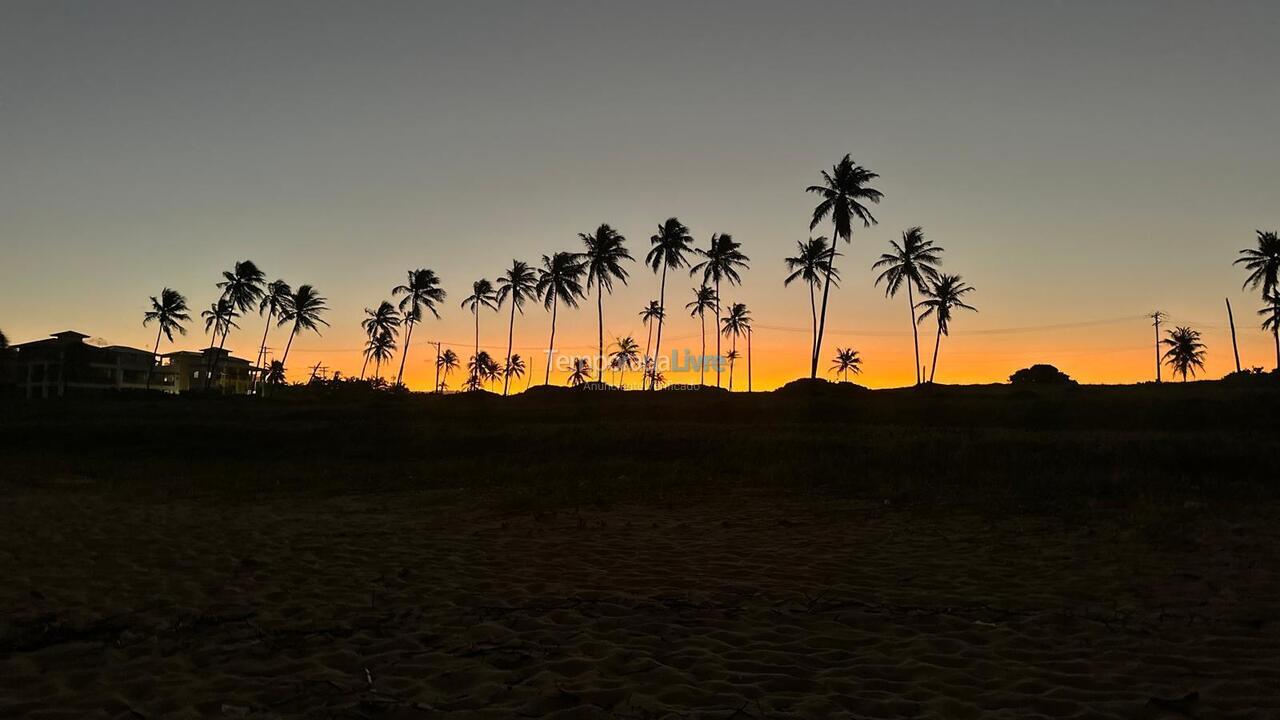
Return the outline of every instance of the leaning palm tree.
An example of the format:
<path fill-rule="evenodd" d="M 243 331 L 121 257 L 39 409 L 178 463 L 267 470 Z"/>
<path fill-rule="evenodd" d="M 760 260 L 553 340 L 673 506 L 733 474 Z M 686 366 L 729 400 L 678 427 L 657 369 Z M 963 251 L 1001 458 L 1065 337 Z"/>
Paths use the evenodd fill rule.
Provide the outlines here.
<path fill-rule="evenodd" d="M 1274 231 L 1266 232 L 1257 230 L 1257 247 L 1239 250 L 1240 257 L 1232 264 L 1243 264 L 1247 270 L 1251 271 L 1242 287 L 1257 289 L 1260 285 L 1263 297 L 1270 294 L 1280 283 L 1280 239 Z"/>
<path fill-rule="evenodd" d="M 712 235 L 709 250 L 698 249 L 697 253 L 706 259 L 690 268 L 691 275 L 701 272 L 703 276 L 703 285 L 711 284 L 714 288 L 716 297 L 720 298 L 721 292 L 720 286 L 722 278 L 734 285 L 741 285 L 740 269 L 748 269 L 749 258 L 740 251 L 741 244 L 737 242 L 727 233 Z M 718 301 L 715 306 L 717 328 L 721 322 L 720 307 Z M 721 351 L 720 335 L 716 334 L 716 352 L 718 357 Z M 717 361 L 717 387 L 720 387 L 720 367 Z"/>
<path fill-rule="evenodd" d="M 1197 369 L 1203 370 L 1206 351 L 1199 332 L 1187 327 L 1177 327 L 1173 330 L 1167 331 L 1168 337 L 1161 342 L 1167 349 L 1163 357 L 1174 373 L 1182 375 L 1184 383 L 1187 379 L 1188 374 L 1195 376 Z"/>
<path fill-rule="evenodd" d="M 447 295 L 446 291 L 439 286 L 439 279 L 431 269 L 416 269 L 407 272 L 407 282 L 392 289 L 392 296 L 404 295 L 399 304 L 399 309 L 403 315 L 406 328 L 406 333 L 400 366 L 395 384 L 402 385 L 403 374 L 414 326 L 421 321 L 423 308 L 430 311 L 438 320 L 439 314 L 436 304 L 443 302 Z"/>
<path fill-rule="evenodd" d="M 652 346 L 653 330 L 653 325 L 661 321 L 665 313 L 657 300 L 651 300 L 649 303 L 639 314 L 648 331 L 644 355 L 644 363 L 647 370 L 651 360 L 650 350 Z M 643 378 L 641 389 L 644 389 Z"/>
<path fill-rule="evenodd" d="M 475 320 L 475 354 L 471 357 L 473 359 L 479 356 L 479 324 L 478 313 L 480 308 L 487 308 L 496 312 L 498 308 L 497 301 L 497 294 L 489 280 L 483 278 L 473 282 L 473 293 L 462 301 L 461 307 L 469 310 L 473 313 Z"/>
<path fill-rule="evenodd" d="M 396 308 L 390 301 L 383 300 L 376 309 L 364 308 L 366 316 L 361 322 L 361 326 L 364 330 L 367 338 L 370 342 L 386 334 L 393 338 L 397 336 L 399 327 L 403 321 Z M 366 353 L 360 376 L 363 379 L 369 361 L 372 356 Z"/>
<path fill-rule="evenodd" d="M 508 364 L 502 368 L 502 373 L 504 378 L 508 379 L 512 377 L 518 379 L 524 376 L 526 369 L 526 364 L 519 354 L 513 354 Z"/>
<path fill-rule="evenodd" d="M 439 356 L 437 360 L 437 370 L 443 372 L 443 379 L 437 391 L 442 391 L 447 385 L 449 374 L 459 367 L 459 359 L 455 352 L 451 349 L 445 349 Z"/>
<path fill-rule="evenodd" d="M 145 388 L 149 390 L 154 368 L 157 362 L 161 334 L 172 343 L 174 330 L 185 336 L 187 332 L 182 323 L 190 321 L 186 298 L 180 293 L 165 286 L 158 298 L 154 296 L 150 297 L 151 310 L 144 313 L 144 326 L 156 321 L 158 328 L 156 340 L 147 375 Z"/>
<path fill-rule="evenodd" d="M 588 358 L 574 358 L 571 372 L 568 378 L 568 384 L 574 387 L 578 387 L 589 381 L 592 375 L 592 364 Z"/>
<path fill-rule="evenodd" d="M 848 373 L 861 374 L 861 361 L 858 351 L 848 348 L 837 348 L 834 364 L 831 368 L 840 377 L 842 382 L 847 380 Z"/>
<path fill-rule="evenodd" d="M 222 290 L 221 298 L 228 300 L 238 314 L 244 314 L 262 299 L 264 292 L 265 275 L 251 260 L 244 260 L 234 264 L 233 269 L 222 273 L 224 280 L 217 283 L 217 287 Z M 218 346 L 219 352 L 212 355 L 210 371 L 206 377 L 206 390 L 215 371 L 216 367 L 227 338 L 229 328 L 225 327 Z"/>
<path fill-rule="evenodd" d="M 214 348 L 213 342 L 221 333 L 224 338 L 232 327 L 238 327 L 235 320 L 239 315 L 231 301 L 224 297 L 211 304 L 209 309 L 201 312 L 201 317 L 204 321 L 205 331 L 211 333 L 210 350 Z M 216 366 L 211 362 L 206 368 L 207 375 L 204 389 L 209 389 L 210 383 L 210 378 Z"/>
<path fill-rule="evenodd" d="M 721 321 L 721 334 L 732 339 L 732 344 L 730 357 L 729 380 L 729 390 L 732 391 L 733 385 L 733 375 L 734 361 L 739 356 L 736 349 L 737 340 L 740 335 L 750 331 L 751 323 L 750 311 L 744 303 L 735 303 L 730 306 L 728 313 Z"/>
<path fill-rule="evenodd" d="M 783 259 L 790 272 L 783 282 L 785 287 L 797 280 L 803 280 L 809 291 L 811 310 L 811 352 L 817 337 L 818 325 L 817 310 L 815 292 L 829 272 L 833 286 L 839 287 L 840 273 L 831 267 L 831 257 L 841 257 L 841 253 L 837 252 L 832 256 L 825 235 L 815 238 L 811 238 L 806 242 L 797 241 L 797 255 Z"/>
<path fill-rule="evenodd" d="M 319 325 L 328 326 L 328 322 L 322 319 L 321 315 L 328 310 L 325 297 L 319 296 L 310 284 L 300 285 L 293 295 L 288 306 L 280 315 L 279 327 L 291 322 L 292 326 L 285 350 L 280 362 L 287 367 L 287 360 L 293 340 L 300 331 L 309 330 L 319 334 Z"/>
<path fill-rule="evenodd" d="M 694 300 L 684 307 L 690 310 L 690 317 L 699 317 L 701 326 L 701 343 L 700 372 L 699 385 L 705 385 L 706 344 L 705 327 L 705 315 L 708 310 L 719 310 L 718 296 L 716 290 L 704 284 L 698 288 L 693 288 Z M 717 347 L 717 375 L 719 372 L 719 351 Z M 717 333 L 717 346 L 719 346 L 719 337 Z M 719 326 L 718 318 L 715 327 Z"/>
<path fill-rule="evenodd" d="M 916 384 L 920 384 L 922 373 L 913 292 L 913 286 L 923 294 L 927 292 L 929 284 L 937 280 L 939 274 L 936 266 L 942 263 L 940 256 L 944 249 L 936 246 L 925 238 L 921 227 L 915 226 L 903 232 L 901 244 L 890 240 L 891 252 L 882 254 L 879 260 L 873 264 L 872 269 L 884 269 L 874 282 L 877 286 L 883 281 L 886 286 L 886 297 L 894 297 L 905 282 L 908 296 L 915 355 L 915 368 Z"/>
<path fill-rule="evenodd" d="M 925 291 L 926 298 L 915 306 L 917 310 L 924 308 L 917 318 L 918 323 L 922 322 L 931 315 L 936 315 L 937 329 L 933 358 L 928 382 L 933 384 L 941 337 L 948 334 L 953 309 L 964 309 L 977 312 L 976 308 L 965 303 L 962 298 L 975 289 L 966 285 L 958 275 L 939 274 L 930 287 Z"/>
<path fill-rule="evenodd" d="M 836 241 L 841 239 L 850 244 L 854 219 L 861 220 L 866 228 L 877 222 L 864 203 L 879 203 L 883 196 L 881 192 L 868 186 L 878 175 L 854 163 L 847 153 L 843 159 L 832 168 L 831 172 L 822 171 L 823 184 L 808 187 L 806 191 L 818 194 L 822 199 L 813 212 L 810 226 L 811 230 L 830 215 L 834 230 L 827 263 L 817 330 L 811 360 L 811 378 L 816 378 L 825 326 L 825 320 L 833 269 Z"/>
<path fill-rule="evenodd" d="M 374 378 L 381 379 L 380 371 L 381 364 L 392 359 L 397 348 L 395 336 L 391 331 L 381 331 L 368 338 L 364 351 L 366 364 L 370 359 L 374 360 L 375 366 Z"/>
<path fill-rule="evenodd" d="M 1280 289 L 1276 289 L 1264 298 L 1268 305 L 1257 312 L 1264 317 L 1262 328 L 1271 331 L 1275 342 L 1277 371 L 1280 371 Z"/>
<path fill-rule="evenodd" d="M 628 279 L 628 271 L 622 267 L 623 261 L 633 261 L 632 257 L 625 247 L 625 238 L 607 224 L 601 224 L 592 234 L 578 234 L 587 249 L 583 254 L 586 260 L 587 283 L 585 287 L 589 290 L 595 285 L 597 297 L 598 335 L 598 360 L 603 369 L 604 357 L 602 296 L 605 292 L 612 293 L 614 279 L 619 280 L 626 286 Z"/>
<path fill-rule="evenodd" d="M 292 288 L 282 279 L 278 279 L 267 285 L 258 307 L 259 314 L 265 316 L 264 331 L 261 339 L 259 352 L 255 361 L 254 365 L 260 369 L 260 374 L 265 373 L 265 368 L 261 367 L 266 358 L 267 340 L 269 330 L 277 315 L 286 308 L 292 297 Z"/>
<path fill-rule="evenodd" d="M 611 356 L 611 364 L 620 370 L 619 386 L 625 389 L 625 371 L 639 361 L 639 346 L 630 335 L 616 339 L 615 344 L 616 349 Z"/>
<path fill-rule="evenodd" d="M 523 308 L 528 299 L 535 297 L 536 277 L 534 270 L 528 264 L 518 260 L 513 260 L 512 265 L 498 280 L 497 301 L 500 306 L 509 299 L 511 303 L 508 343 L 505 364 L 509 364 L 511 359 L 513 344 L 514 322 L 517 309 L 523 315 Z M 509 379 L 505 379 L 503 396 L 509 393 Z"/>
<path fill-rule="evenodd" d="M 578 308 L 578 300 L 584 296 L 582 278 L 586 270 L 586 261 L 581 254 L 566 252 L 556 252 L 552 256 L 542 255 L 542 267 L 537 270 L 538 276 L 535 288 L 535 295 L 543 301 L 544 309 L 551 310 L 551 325 L 544 384 L 548 384 L 554 343 L 558 304 L 563 303 L 572 308 Z"/>
<path fill-rule="evenodd" d="M 687 254 L 691 252 L 693 239 L 688 228 L 673 216 L 659 225 L 657 233 L 649 238 L 652 246 L 646 257 L 646 262 L 655 273 L 661 272 L 659 307 L 665 310 L 665 281 L 668 268 L 677 269 L 688 265 Z M 661 352 L 661 340 L 665 314 L 658 316 L 658 327 L 653 352 L 655 359 Z"/>

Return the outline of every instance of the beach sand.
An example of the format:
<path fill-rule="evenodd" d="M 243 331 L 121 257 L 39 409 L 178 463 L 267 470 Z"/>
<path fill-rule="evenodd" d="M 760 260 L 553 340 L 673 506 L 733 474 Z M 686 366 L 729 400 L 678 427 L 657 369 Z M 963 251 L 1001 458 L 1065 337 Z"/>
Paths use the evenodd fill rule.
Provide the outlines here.
<path fill-rule="evenodd" d="M 1158 536 L 1133 531 L 1126 516 L 1101 510 L 1084 521 L 1033 515 L 1003 517 L 862 501 L 789 501 L 749 494 L 606 508 L 522 511 L 439 493 L 283 494 L 239 501 L 207 497 L 156 499 L 100 490 L 88 481 L 9 492 L 0 503 L 0 716 L 40 718 L 285 717 L 859 718 L 1280 717 L 1280 532 L 1263 511 L 1223 514 L 1195 506 Z"/>

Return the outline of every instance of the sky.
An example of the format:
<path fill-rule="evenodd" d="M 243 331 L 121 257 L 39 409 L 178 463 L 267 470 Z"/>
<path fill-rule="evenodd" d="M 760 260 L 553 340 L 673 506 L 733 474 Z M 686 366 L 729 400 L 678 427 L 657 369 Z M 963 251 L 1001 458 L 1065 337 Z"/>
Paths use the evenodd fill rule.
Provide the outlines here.
<path fill-rule="evenodd" d="M 606 221 L 622 232 L 637 259 L 664 218 L 679 216 L 704 248 L 713 232 L 732 233 L 752 260 L 741 287 L 723 289 L 723 302 L 745 302 L 754 315 L 752 382 L 764 390 L 808 373 L 809 306 L 803 286 L 783 287 L 783 260 L 807 236 L 815 197 L 803 191 L 845 154 L 880 175 L 876 226 L 857 230 L 839 263 L 845 281 L 832 293 L 822 369 L 838 347 L 855 347 L 864 360 L 863 384 L 884 388 L 914 381 L 908 301 L 875 288 L 871 262 L 911 225 L 945 249 L 943 270 L 963 276 L 979 313 L 961 313 L 940 346 L 938 382 L 998 382 L 1033 362 L 1051 362 L 1083 382 L 1116 383 L 1150 379 L 1154 372 L 1153 331 L 1144 315 L 1157 308 L 1203 332 L 1209 378 L 1234 370 L 1224 299 L 1233 305 L 1244 366 L 1273 366 L 1275 353 L 1255 314 L 1262 304 L 1232 261 L 1260 229 L 1280 229 L 1280 42 L 1280 4 L 1273 2 L 609 2 L 72 2 L 11 0 L 0 5 L 0 327 L 14 343 L 73 328 L 109 343 L 150 347 L 155 331 L 140 324 L 150 296 L 172 286 L 198 311 L 217 299 L 216 280 L 238 260 L 252 259 L 272 278 L 314 285 L 332 306 L 322 335 L 298 337 L 288 363 L 295 378 L 317 363 L 347 373 L 360 372 L 361 318 L 415 267 L 435 269 L 449 294 L 440 314 L 415 330 L 406 373 L 411 388 L 431 388 L 437 339 L 465 358 L 473 341 L 473 317 L 458 306 L 478 277 L 493 279 L 513 261 L 581 247 L 576 235 Z M 637 312 L 658 294 L 658 278 L 637 262 L 629 284 L 605 299 L 605 337 L 646 336 Z M 682 310 L 698 281 L 685 275 L 669 278 L 664 348 L 699 352 L 699 323 Z M 550 319 L 538 305 L 515 317 L 514 344 L 542 380 Z M 559 312 L 557 352 L 587 354 L 595 345 L 594 298 L 579 311 Z M 481 346 L 504 356 L 508 315 L 481 314 Z M 251 316 L 226 343 L 239 356 L 255 356 L 263 320 Z M 208 344 L 198 320 L 176 347 Z M 924 362 L 931 360 L 934 326 L 921 327 Z"/>

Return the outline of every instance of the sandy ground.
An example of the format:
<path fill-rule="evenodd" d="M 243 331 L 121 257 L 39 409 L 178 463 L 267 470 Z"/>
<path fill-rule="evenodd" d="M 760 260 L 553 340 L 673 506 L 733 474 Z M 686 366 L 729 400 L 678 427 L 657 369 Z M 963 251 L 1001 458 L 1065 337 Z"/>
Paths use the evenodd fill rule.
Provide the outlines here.
<path fill-rule="evenodd" d="M 428 495 L 293 496 L 248 503 L 207 499 L 133 500 L 73 487 L 0 496 L 0 717 L 562 717 L 855 718 L 1280 717 L 1280 531 L 1273 525 L 1210 518 L 1146 541 L 1118 518 L 1086 523 L 1035 517 L 989 519 L 868 504 L 789 504 L 766 498 L 736 497 L 676 506 L 545 513 L 470 511 Z"/>

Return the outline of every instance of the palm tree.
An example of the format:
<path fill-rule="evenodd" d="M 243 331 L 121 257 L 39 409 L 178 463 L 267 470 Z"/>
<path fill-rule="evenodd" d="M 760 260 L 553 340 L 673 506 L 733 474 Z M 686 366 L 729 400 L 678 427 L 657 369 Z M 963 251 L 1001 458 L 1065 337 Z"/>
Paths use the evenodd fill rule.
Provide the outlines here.
<path fill-rule="evenodd" d="M 738 269 L 748 269 L 749 258 L 740 251 L 741 244 L 733 240 L 731 234 L 712 234 L 709 250 L 697 249 L 697 253 L 706 259 L 690 268 L 691 275 L 701 271 L 703 275 L 703 285 L 712 284 L 715 290 L 715 294 L 718 299 L 721 293 L 720 283 L 723 278 L 734 285 L 742 284 Z M 720 325 L 721 318 L 719 302 L 715 304 L 716 328 Z M 716 334 L 716 352 L 718 357 L 721 351 L 719 334 Z M 720 387 L 720 367 L 717 361 L 717 387 Z"/>
<path fill-rule="evenodd" d="M 391 330 L 377 332 L 368 338 L 364 352 L 366 366 L 369 359 L 373 359 L 375 363 L 375 378 L 381 378 L 380 371 L 381 364 L 392 359 L 397 347 L 395 336 Z"/>
<path fill-rule="evenodd" d="M 397 337 L 399 327 L 403 321 L 393 304 L 389 301 L 383 300 L 376 309 L 364 308 L 366 318 L 361 321 L 361 326 L 364 330 L 369 341 L 371 342 L 383 335 L 389 335 L 393 338 Z M 360 375 L 361 380 L 363 378 L 371 355 L 366 352 L 365 359 Z"/>
<path fill-rule="evenodd" d="M 1175 373 L 1181 374 L 1185 383 L 1188 374 L 1195 376 L 1197 369 L 1204 370 L 1205 346 L 1200 340 L 1200 332 L 1187 327 L 1177 327 L 1173 330 L 1167 331 L 1168 337 L 1161 342 L 1168 349 L 1162 357 Z"/>
<path fill-rule="evenodd" d="M 935 348 L 928 382 L 933 383 L 935 374 L 941 335 L 949 335 L 949 326 L 953 309 L 959 308 L 977 312 L 975 308 L 963 302 L 962 298 L 975 289 L 966 285 L 958 275 L 939 274 L 925 293 L 926 298 L 916 305 L 916 309 L 924 308 L 917 318 L 917 323 L 922 322 L 931 315 L 936 314 L 937 326 L 937 334 L 935 340 Z"/>
<path fill-rule="evenodd" d="M 619 379 L 619 387 L 625 387 L 625 371 L 639 360 L 639 346 L 629 335 L 617 339 L 615 343 L 616 349 L 611 356 L 611 364 L 621 370 L 621 375 Z"/>
<path fill-rule="evenodd" d="M 1271 331 L 1275 342 L 1276 352 L 1277 370 L 1280 371 L 1280 289 L 1275 289 L 1263 299 L 1269 304 L 1258 312 L 1259 315 L 1266 316 L 1262 324 L 1262 329 Z"/>
<path fill-rule="evenodd" d="M 1267 232 L 1257 230 L 1257 247 L 1239 250 L 1240 257 L 1232 264 L 1243 264 L 1247 270 L 1251 271 L 1242 288 L 1246 287 L 1256 289 L 1260 286 L 1264 297 L 1270 294 L 1280 283 L 1280 239 L 1275 231 Z"/>
<path fill-rule="evenodd" d="M 528 264 L 518 260 L 513 260 L 512 265 L 498 280 L 497 300 L 499 307 L 510 298 L 511 304 L 508 343 L 505 363 L 509 365 L 512 352 L 513 343 L 514 321 L 517 309 L 523 315 L 523 308 L 528 299 L 535 296 L 536 282 L 535 272 Z M 508 394 L 509 380 L 504 382 L 504 396 Z"/>
<path fill-rule="evenodd" d="M 158 350 L 162 334 L 173 343 L 173 331 L 186 335 L 186 328 L 181 323 L 190 321 L 186 298 L 180 293 L 165 286 L 158 299 L 155 295 L 150 297 L 151 310 L 144 313 L 144 327 L 152 322 L 157 322 L 158 330 L 152 360 L 149 367 L 145 386 L 149 391 L 153 371 L 158 358 Z M 7 350 L 7 339 L 4 346 Z"/>
<path fill-rule="evenodd" d="M 496 360 L 491 357 L 487 357 L 483 369 L 484 378 L 486 382 L 496 382 L 502 375 L 502 366 Z"/>
<path fill-rule="evenodd" d="M 829 215 L 833 224 L 833 234 L 831 247 L 829 251 L 817 331 L 811 361 L 811 378 L 816 378 L 825 326 L 825 320 L 832 275 L 836 242 L 841 239 L 850 244 L 854 218 L 861 220 L 866 228 L 877 222 L 863 202 L 879 204 L 883 196 L 881 192 L 866 185 L 880 176 L 854 163 L 847 153 L 842 160 L 833 167 L 831 172 L 822 171 L 823 184 L 808 187 L 805 191 L 819 194 L 823 199 L 814 209 L 810 226 L 811 231 Z"/>
<path fill-rule="evenodd" d="M 478 311 L 482 307 L 497 311 L 497 294 L 489 280 L 481 278 L 473 283 L 473 293 L 462 301 L 461 307 L 472 311 L 475 318 L 475 354 L 472 356 L 472 360 L 479 355 L 479 330 Z"/>
<path fill-rule="evenodd" d="M 276 316 L 287 307 L 287 303 L 292 299 L 292 289 L 282 278 L 268 284 L 259 304 L 258 310 L 260 315 L 265 315 L 264 330 L 260 344 L 260 349 L 255 364 L 259 369 L 265 361 L 266 355 L 266 345 L 269 329 Z M 265 369 L 261 369 L 260 374 L 265 373 Z"/>
<path fill-rule="evenodd" d="M 209 309 L 201 312 L 201 316 L 204 320 L 205 331 L 212 334 L 210 344 L 210 353 L 213 354 L 214 345 L 213 341 L 221 333 L 224 338 L 231 327 L 238 327 L 235 321 L 239 314 L 230 300 L 224 297 L 210 305 Z M 216 364 L 211 361 L 206 365 L 206 374 L 205 389 L 209 389 L 211 380 Z"/>
<path fill-rule="evenodd" d="M 437 360 L 437 371 L 443 371 L 444 378 L 437 390 L 441 391 L 446 387 L 449 374 L 459 367 L 459 359 L 455 352 L 451 349 L 446 349 L 439 356 Z"/>
<path fill-rule="evenodd" d="M 661 321 L 665 313 L 657 300 L 651 300 L 649 304 L 639 314 L 648 331 L 644 357 L 644 363 L 646 371 L 646 378 L 649 366 L 652 359 L 650 353 L 652 343 L 653 331 L 653 323 Z M 642 377 L 642 385 L 641 389 L 644 389 Z"/>
<path fill-rule="evenodd" d="M 468 376 L 464 383 L 464 388 L 468 391 L 479 391 L 482 387 L 482 383 L 479 375 L 473 373 L 468 375 Z"/>
<path fill-rule="evenodd" d="M 401 362 L 395 385 L 402 385 L 404 368 L 409 350 L 412 332 L 415 324 L 421 321 L 423 308 L 430 310 L 437 319 L 440 317 L 436 305 L 444 301 L 447 295 L 446 291 L 439 286 L 439 279 L 431 269 L 416 269 L 407 272 L 407 284 L 396 286 L 392 291 L 393 296 L 404 295 L 399 304 L 399 309 L 403 315 L 406 328 L 406 337 L 403 349 Z"/>
<path fill-rule="evenodd" d="M 503 377 L 507 379 L 514 377 L 518 379 L 524 376 L 527 366 L 519 354 L 513 354 L 510 359 L 507 365 L 502 369 Z"/>
<path fill-rule="evenodd" d="M 272 360 L 269 365 L 265 377 L 265 382 L 270 385 L 276 385 L 284 383 L 285 379 L 285 372 L 283 363 L 278 360 Z"/>
<path fill-rule="evenodd" d="M 650 371 L 649 376 L 651 384 L 651 389 L 656 389 L 666 384 L 665 374 L 655 367 Z"/>
<path fill-rule="evenodd" d="M 628 279 L 628 273 L 622 266 L 623 261 L 633 261 L 632 257 L 625 247 L 625 238 L 607 224 L 601 224 L 592 234 L 578 234 L 587 249 L 583 254 L 586 259 L 587 286 L 588 291 L 595 285 L 597 297 L 599 354 L 597 359 L 603 370 L 604 356 L 602 298 L 605 292 L 612 293 L 614 279 L 619 280 L 626 286 Z"/>
<path fill-rule="evenodd" d="M 783 286 L 788 286 L 796 280 L 802 279 L 808 288 L 811 308 L 811 353 L 816 342 L 818 323 L 815 293 L 817 287 L 829 273 L 832 285 L 839 287 L 840 273 L 831 266 L 831 258 L 843 255 L 838 252 L 831 254 L 825 235 L 817 238 L 811 238 L 806 242 L 797 241 L 797 255 L 783 259 L 789 271 Z"/>
<path fill-rule="evenodd" d="M 685 256 L 693 249 L 691 245 L 693 241 L 689 229 L 673 216 L 658 226 L 658 232 L 650 238 L 652 247 L 646 257 L 646 262 L 656 274 L 661 268 L 659 307 L 665 310 L 665 280 L 668 268 L 678 269 L 689 264 Z M 665 312 L 658 316 L 658 326 L 654 348 L 654 358 L 661 354 L 661 341 Z"/>
<path fill-rule="evenodd" d="M 263 285 L 266 277 L 251 260 L 245 260 L 235 263 L 231 271 L 223 271 L 223 281 L 217 283 L 217 287 L 222 290 L 222 298 L 228 300 L 238 314 L 244 314 L 262 299 L 264 292 Z M 218 346 L 219 352 L 212 355 L 210 371 L 207 376 L 205 386 L 208 390 L 210 380 L 215 373 L 217 364 L 227 338 L 229 327 L 223 327 L 223 334 Z"/>
<path fill-rule="evenodd" d="M 542 255 L 542 268 L 538 268 L 538 277 L 535 287 L 535 295 L 543 301 L 544 308 L 551 311 L 551 327 L 544 384 L 549 384 L 549 378 L 554 342 L 558 304 L 562 302 L 572 308 L 577 308 L 579 298 L 585 297 L 581 279 L 586 271 L 586 261 L 582 254 L 566 252 L 556 252 L 552 256 Z"/>
<path fill-rule="evenodd" d="M 572 366 L 572 370 L 568 378 L 568 385 L 575 387 L 581 386 L 591 378 L 592 374 L 591 362 L 586 358 L 574 358 Z"/>
<path fill-rule="evenodd" d="M 729 379 L 729 390 L 732 391 L 734 362 L 739 356 L 736 350 L 737 337 L 750 330 L 751 322 L 750 312 L 744 303 L 735 303 L 730 306 L 728 314 L 721 321 L 721 335 L 732 337 L 731 355 L 727 356 L 730 360 Z"/>
<path fill-rule="evenodd" d="M 903 232 L 901 244 L 890 240 L 891 252 L 882 254 L 879 260 L 872 265 L 872 269 L 884 269 L 874 282 L 877 286 L 883 281 L 886 286 L 886 297 L 894 297 L 905 281 L 908 296 L 915 357 L 915 376 L 917 385 L 922 382 L 920 356 L 913 292 L 913 286 L 923 294 L 927 292 L 928 284 L 937 280 L 939 274 L 936 266 L 941 264 L 940 254 L 944 248 L 934 246 L 932 241 L 925 239 L 922 228 L 917 225 Z"/>
<path fill-rule="evenodd" d="M 831 369 L 840 376 L 842 381 L 847 381 L 847 375 L 851 372 L 858 375 L 861 371 L 861 361 L 858 351 L 847 348 L 837 348 L 834 364 Z"/>
<path fill-rule="evenodd" d="M 299 287 L 292 297 L 288 305 L 280 315 L 278 323 L 281 327 L 287 323 L 292 323 L 292 328 L 280 364 L 286 365 L 292 342 L 300 330 L 310 330 L 319 334 L 319 325 L 329 326 L 320 316 L 328 310 L 325 298 L 318 295 L 311 285 L 305 284 Z"/>
<path fill-rule="evenodd" d="M 467 367 L 469 374 L 468 386 L 474 389 L 479 389 L 481 383 L 489 378 L 491 367 L 496 364 L 489 355 L 487 351 L 480 351 L 469 360 Z"/>
<path fill-rule="evenodd" d="M 729 366 L 729 390 L 732 391 L 733 387 L 733 372 L 736 362 L 741 356 L 737 351 L 732 349 L 725 356 Z"/>
<path fill-rule="evenodd" d="M 699 317 L 701 326 L 700 385 L 705 385 L 706 341 L 705 332 L 705 317 L 706 311 L 713 308 L 718 311 L 718 298 L 716 290 L 705 285 L 693 289 L 695 299 L 684 307 L 690 310 L 690 317 Z M 717 349 L 717 373 L 719 365 L 719 349 Z M 717 317 L 716 328 L 720 325 Z M 717 347 L 719 343 L 717 334 Z"/>

